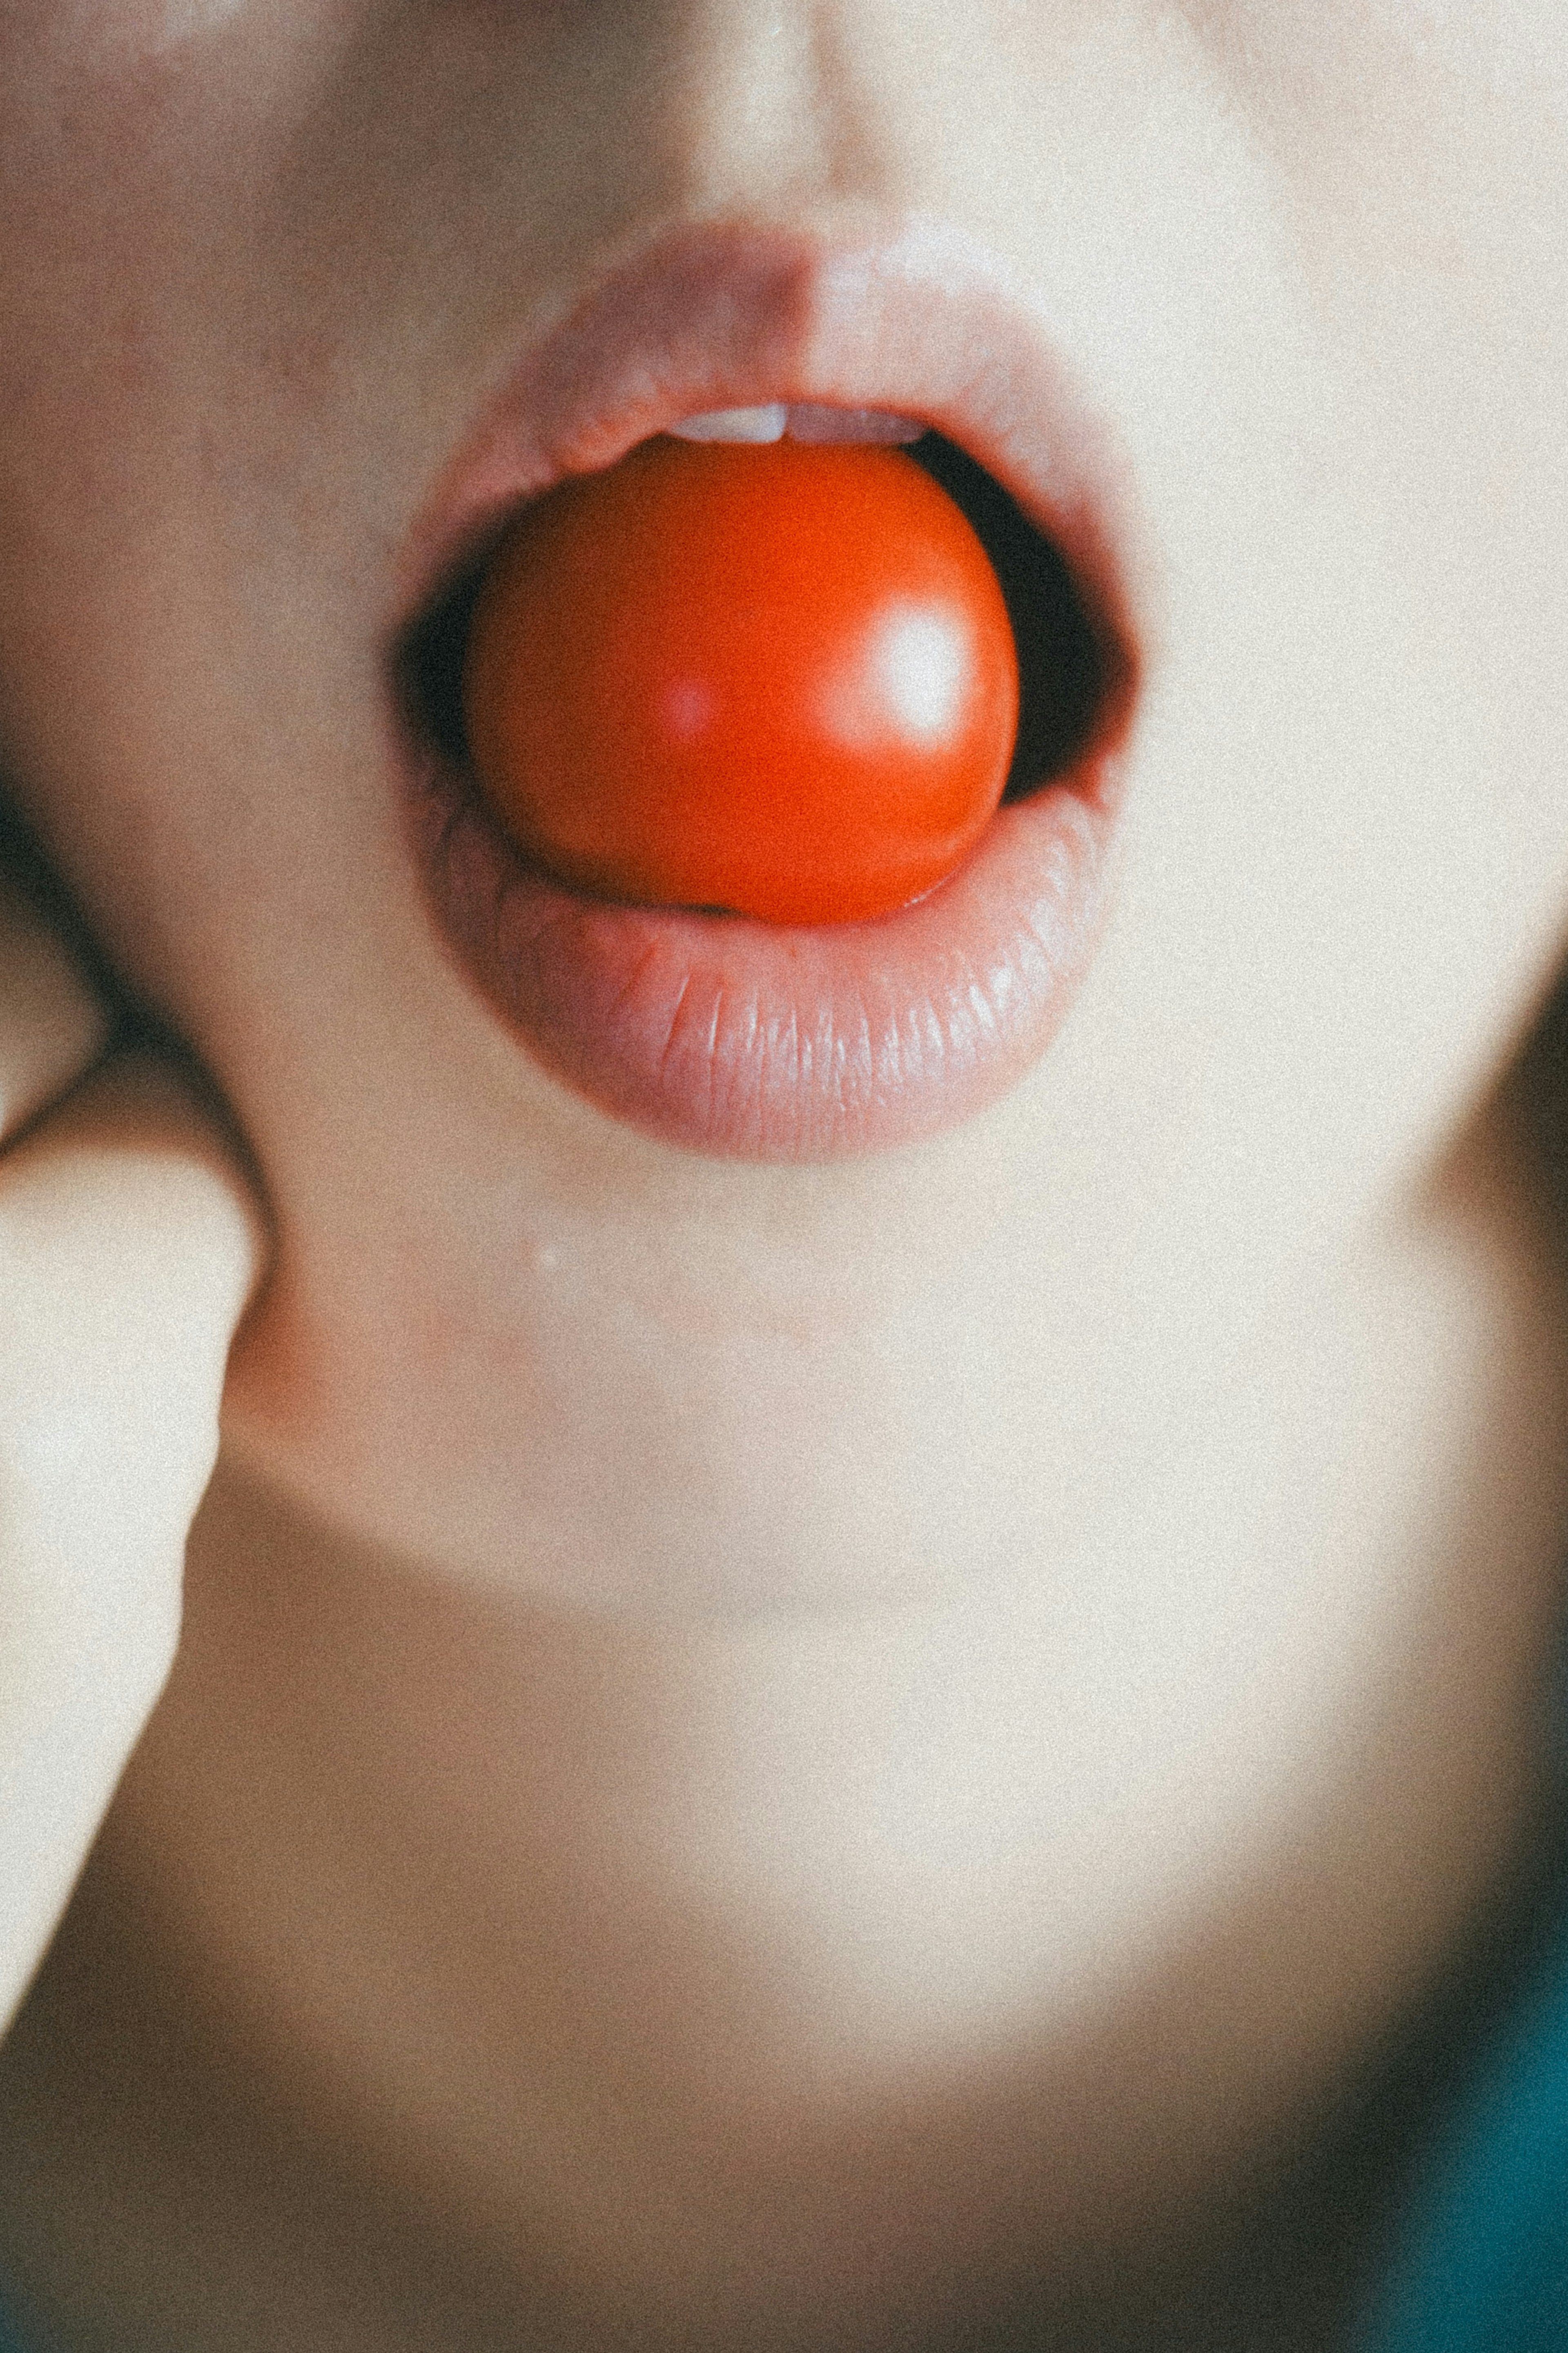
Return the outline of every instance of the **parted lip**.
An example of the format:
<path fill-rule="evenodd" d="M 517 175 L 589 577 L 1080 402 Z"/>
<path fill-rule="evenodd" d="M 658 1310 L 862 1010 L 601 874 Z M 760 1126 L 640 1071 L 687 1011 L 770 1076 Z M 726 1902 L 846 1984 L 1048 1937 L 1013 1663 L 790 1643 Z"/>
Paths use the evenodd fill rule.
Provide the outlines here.
<path fill-rule="evenodd" d="M 1002 811 L 969 864 L 917 906 L 873 922 L 805 930 L 585 901 L 520 859 L 464 778 L 426 746 L 414 762 L 416 840 L 439 928 L 484 996 L 543 1064 L 611 1114 L 689 1147 L 734 1157 L 819 1159 L 901 1143 L 948 1127 L 1000 1093 L 1044 1050 L 1066 1012 L 1098 935 L 1137 683 L 1151 622 L 1152 570 L 1131 476 L 1112 426 L 1052 341 L 1028 291 L 961 235 L 926 224 L 857 243 L 781 227 L 713 224 L 665 234 L 611 267 L 529 341 L 436 483 L 405 540 L 395 585 L 405 627 L 479 562 L 518 506 L 568 477 L 602 469 L 686 415 L 781 401 L 895 411 L 920 418 L 987 471 L 1063 558 L 1099 649 L 1100 692 L 1092 732 L 1047 790 Z"/>
<path fill-rule="evenodd" d="M 669 232 L 607 269 L 529 342 L 425 500 L 403 543 L 395 584 L 405 621 L 492 537 L 511 510 L 570 475 L 610 466 L 634 445 L 689 414 L 780 401 L 889 410 L 918 417 L 969 453 L 1003 485 L 1067 559 L 1113 670 L 1130 669 L 1152 632 L 1154 569 L 1129 462 L 1108 414 L 1052 338 L 1028 291 L 993 258 L 956 231 L 922 223 L 882 240 L 847 244 L 801 230 L 723 224 Z"/>

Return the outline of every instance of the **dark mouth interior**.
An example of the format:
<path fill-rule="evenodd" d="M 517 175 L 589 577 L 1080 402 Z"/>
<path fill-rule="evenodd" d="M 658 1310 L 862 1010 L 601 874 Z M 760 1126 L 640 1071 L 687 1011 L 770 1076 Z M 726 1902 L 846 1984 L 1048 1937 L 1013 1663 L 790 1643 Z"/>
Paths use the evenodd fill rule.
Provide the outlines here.
<path fill-rule="evenodd" d="M 1005 596 L 1018 652 L 1021 691 L 1019 729 L 1004 798 L 1012 802 L 1026 799 L 1069 769 L 1089 744 L 1107 691 L 1108 671 L 1101 641 L 1060 552 L 1030 522 L 1001 484 L 958 446 L 931 431 L 907 452 L 956 501 L 985 547 Z M 483 573 L 480 565 L 469 568 L 408 630 L 398 652 L 397 672 L 402 702 L 414 730 L 447 761 L 466 769 L 469 765 L 462 707 L 462 675 L 470 623 Z"/>

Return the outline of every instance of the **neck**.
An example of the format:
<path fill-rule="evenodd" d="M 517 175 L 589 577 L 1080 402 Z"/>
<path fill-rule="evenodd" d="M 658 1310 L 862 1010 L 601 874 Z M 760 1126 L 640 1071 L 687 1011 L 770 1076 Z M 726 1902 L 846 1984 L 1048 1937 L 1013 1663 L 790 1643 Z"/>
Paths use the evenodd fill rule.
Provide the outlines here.
<path fill-rule="evenodd" d="M 181 1663 L 36 2007 L 157 2010 L 173 1985 L 203 2030 L 148 2073 L 146 2030 L 120 2024 L 104 2052 L 118 2122 L 72 2140 L 52 2060 L 24 2028 L 10 2064 L 14 2100 L 49 2096 L 48 2139 L 68 2172 L 125 2131 L 165 2240 L 179 2211 L 203 2217 L 189 2260 L 240 2308 L 278 2254 L 254 2152 L 281 2131 L 308 2198 L 284 2245 L 300 2277 L 320 2238 L 323 2303 L 289 2320 L 291 2346 L 359 2345 L 341 2326 L 346 2239 L 368 2348 L 515 2343 L 528 2313 L 548 2344 L 877 2344 L 906 2307 L 959 2316 L 1028 2292 L 1059 2295 L 1134 2249 L 1181 2249 L 1242 2180 L 1281 2176 L 1512 1868 L 1539 1789 L 1538 1664 L 1549 1643 L 1568 1419 L 1554 1287 L 1500 1127 L 1431 1199 L 1353 1256 L 1312 1268 L 1146 1459 L 1131 1461 L 1089 1548 L 1057 1549 L 1049 1525 L 1016 1531 L 990 1576 L 900 1608 L 637 1625 L 554 1612 L 338 1545 L 230 1469 L 198 1524 Z M 153 2158 L 156 2113 L 205 2101 L 221 2146 L 193 2192 L 188 2131 Z M 25 2265 L 36 2191 L 0 2172 L 0 2210 Z M 414 2245 L 419 2287 L 376 2298 Z M 460 2313 L 436 2283 L 462 2275 Z"/>

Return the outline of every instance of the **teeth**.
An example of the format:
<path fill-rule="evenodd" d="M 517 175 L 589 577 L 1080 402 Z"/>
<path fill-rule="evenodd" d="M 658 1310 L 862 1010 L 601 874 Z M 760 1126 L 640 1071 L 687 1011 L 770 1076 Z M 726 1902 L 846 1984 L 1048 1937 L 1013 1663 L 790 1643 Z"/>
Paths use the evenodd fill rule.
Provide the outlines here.
<path fill-rule="evenodd" d="M 927 428 L 916 419 L 874 409 L 843 408 L 819 405 L 792 405 L 788 414 L 789 437 L 802 442 L 902 444 L 918 440 Z"/>
<path fill-rule="evenodd" d="M 805 443 L 905 444 L 919 439 L 926 429 L 918 420 L 875 409 L 844 408 L 817 404 L 776 404 L 706 412 L 685 417 L 666 428 L 676 438 L 694 442 L 768 443 L 777 441 L 787 430 L 791 438 Z"/>
<path fill-rule="evenodd" d="M 763 406 L 726 409 L 703 413 L 683 418 L 667 428 L 674 437 L 695 442 L 770 443 L 783 438 L 788 412 L 782 403 Z"/>

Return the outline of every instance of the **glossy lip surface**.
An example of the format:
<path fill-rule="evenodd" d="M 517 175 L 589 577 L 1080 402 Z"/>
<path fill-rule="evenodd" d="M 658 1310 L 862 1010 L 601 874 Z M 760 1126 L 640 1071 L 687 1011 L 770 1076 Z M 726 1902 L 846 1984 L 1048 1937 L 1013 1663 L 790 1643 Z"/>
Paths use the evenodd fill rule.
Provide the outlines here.
<path fill-rule="evenodd" d="M 997 1098 L 1047 1050 L 1098 939 L 1139 666 L 1127 582 L 1140 543 L 1124 468 L 1020 296 L 972 246 L 938 231 L 851 248 L 791 232 L 712 227 L 671 237 L 615 271 L 532 346 L 418 519 L 406 547 L 404 586 L 410 610 L 480 555 L 516 507 L 566 476 L 614 464 L 632 446 L 686 415 L 779 400 L 914 413 L 980 461 L 1065 556 L 1100 642 L 1104 681 L 1095 730 L 1068 769 L 1028 799 L 1003 807 L 965 866 L 920 902 L 872 923 L 789 929 L 734 916 L 596 902 L 552 880 L 510 845 L 466 774 L 426 746 L 410 762 L 416 850 L 439 932 L 488 1002 L 538 1060 L 605 1112 L 689 1149 L 756 1160 L 819 1160 L 906 1143 L 947 1128 Z"/>

